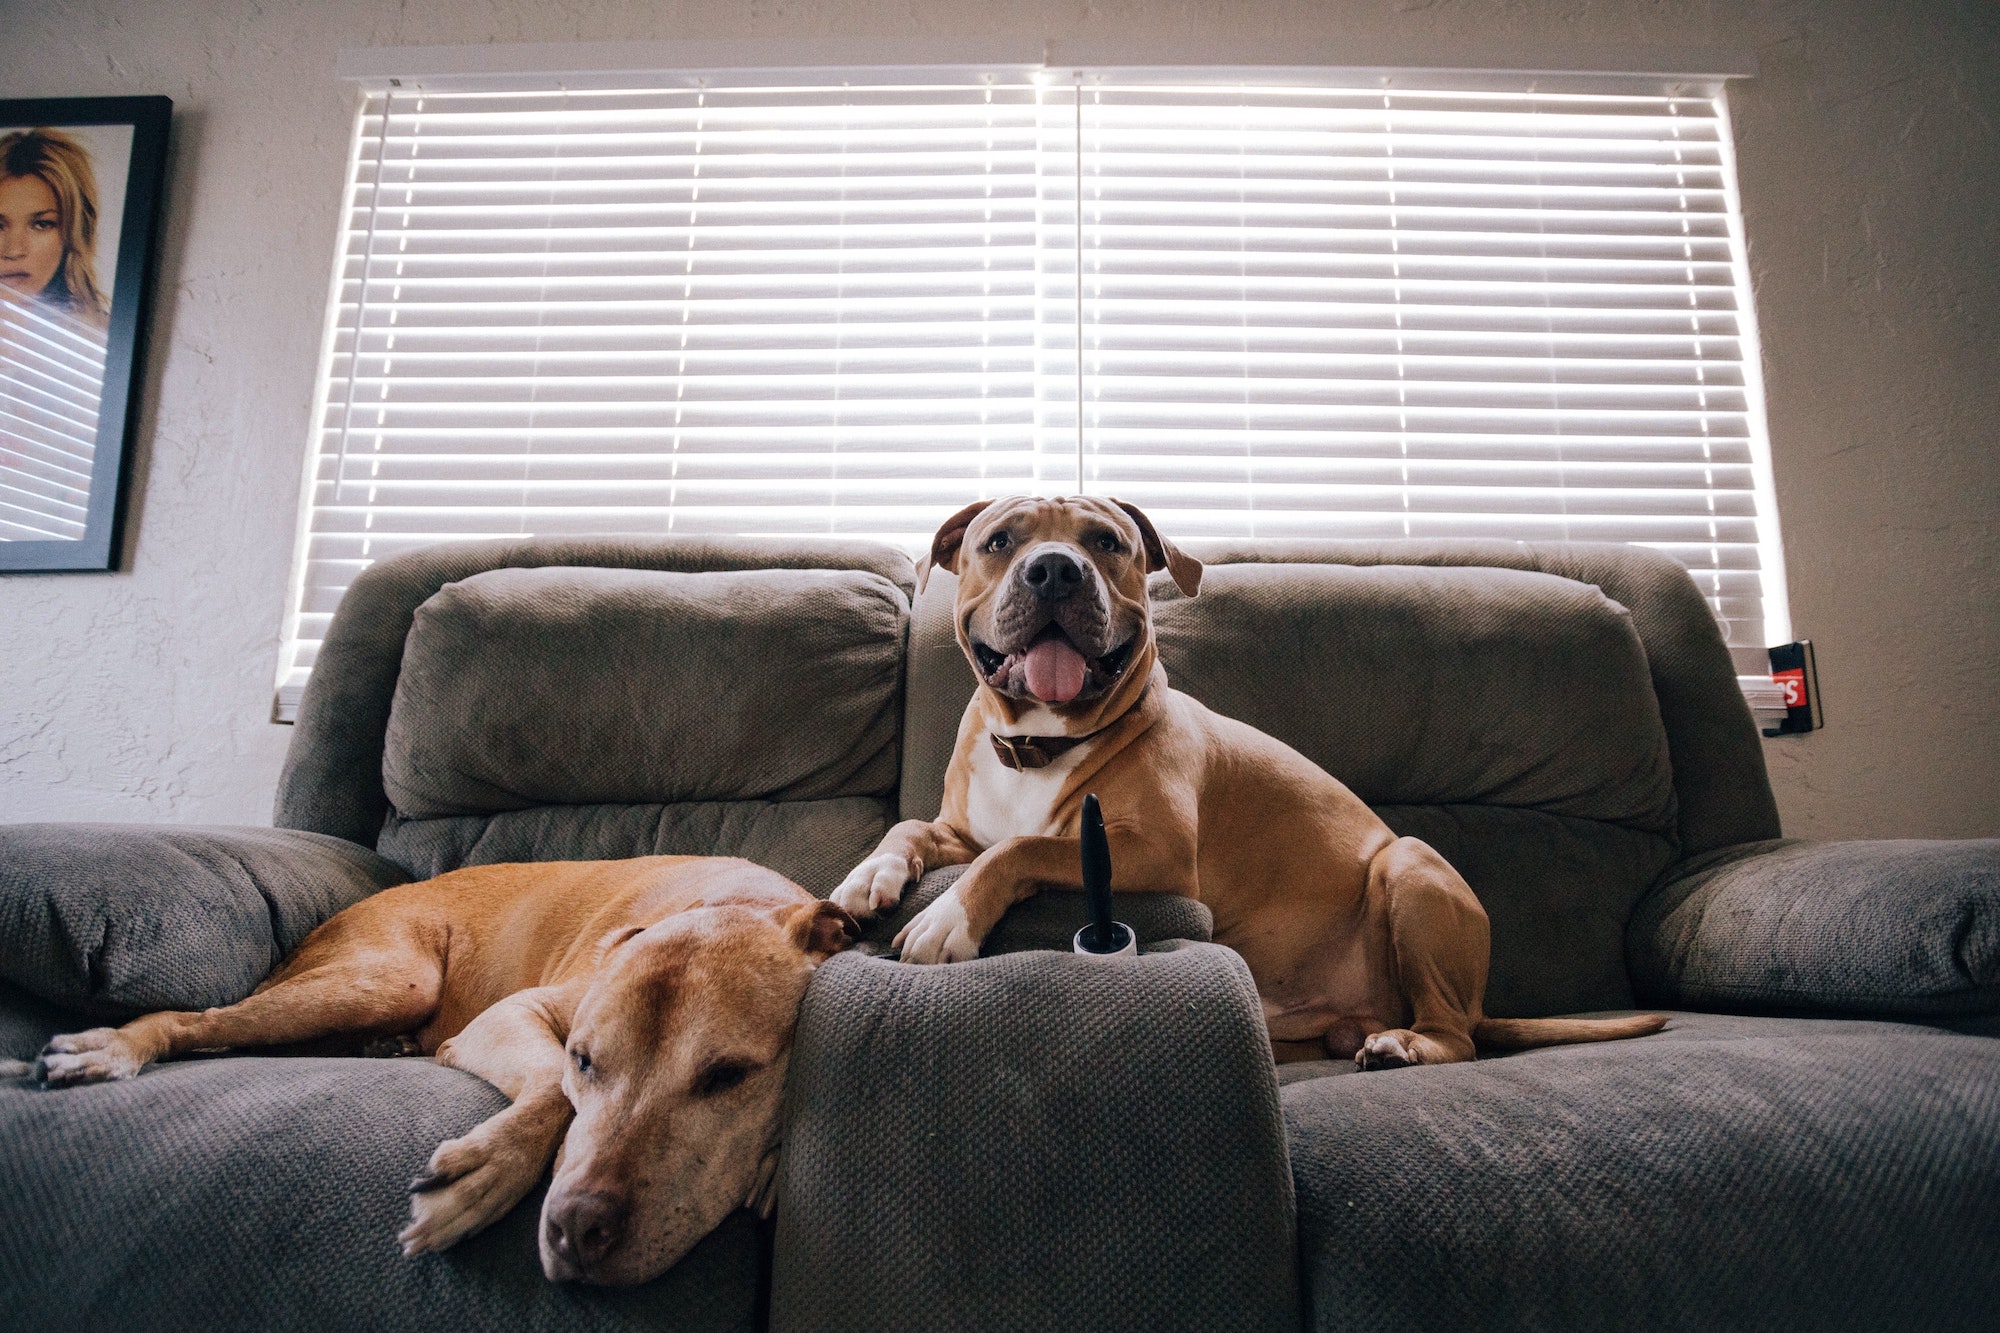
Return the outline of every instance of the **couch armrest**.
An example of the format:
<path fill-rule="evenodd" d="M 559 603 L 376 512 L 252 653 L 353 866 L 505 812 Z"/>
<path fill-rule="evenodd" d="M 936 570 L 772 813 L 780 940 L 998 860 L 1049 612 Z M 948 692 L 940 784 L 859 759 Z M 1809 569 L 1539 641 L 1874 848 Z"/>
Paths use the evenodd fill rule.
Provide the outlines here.
<path fill-rule="evenodd" d="M 120 1019 L 159 1009 L 198 1009 L 240 1001 L 321 922 L 352 903 L 411 877 L 401 868 L 363 847 L 333 837 L 285 829 L 42 823 L 0 826 L 0 976 L 41 999 L 103 1018 Z"/>
<path fill-rule="evenodd" d="M 853 953 L 832 957 L 815 976 L 802 1008 L 788 1082 L 771 1304 L 773 1329 L 1297 1329 L 1293 1191 L 1267 1034 L 1250 974 L 1238 955 L 1215 944 L 1181 943 L 1112 961 L 1036 951 L 922 968 Z"/>
<path fill-rule="evenodd" d="M 1816 842 L 1782 840 L 1743 845 L 1691 861 L 1639 903 L 1628 925 L 1627 951 L 1636 993 L 1643 1003 L 1692 1007 L 1943 1019 L 2000 1010 L 2000 840 Z"/>

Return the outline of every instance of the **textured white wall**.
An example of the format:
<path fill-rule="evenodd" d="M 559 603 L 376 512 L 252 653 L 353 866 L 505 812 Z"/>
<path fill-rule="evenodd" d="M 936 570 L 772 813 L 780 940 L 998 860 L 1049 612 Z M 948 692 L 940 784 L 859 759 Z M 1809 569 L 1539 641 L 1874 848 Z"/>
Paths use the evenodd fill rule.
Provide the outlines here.
<path fill-rule="evenodd" d="M 1788 832 L 1816 837 L 2000 833 L 2000 532 L 2000 9 L 1979 1 L 1705 0 L 1109 0 L 1005 4 L 982 0 L 342 0 L 3 1 L 6 50 L 0 97 L 168 93 L 177 105 L 166 234 L 145 384 L 126 573 L 0 577 L 0 817 L 265 822 L 290 729 L 267 722 L 352 103 L 332 74 L 337 51 L 356 46 L 814 36 L 1083 39 L 1107 55 L 1132 38 L 1198 50 L 1214 40 L 1466 53 L 1585 46 L 1712 45 L 1754 49 L 1763 73 L 1732 93 L 1751 255 L 1764 338 L 1776 475 L 1797 631 L 1817 640 L 1831 728 L 1767 745 Z"/>

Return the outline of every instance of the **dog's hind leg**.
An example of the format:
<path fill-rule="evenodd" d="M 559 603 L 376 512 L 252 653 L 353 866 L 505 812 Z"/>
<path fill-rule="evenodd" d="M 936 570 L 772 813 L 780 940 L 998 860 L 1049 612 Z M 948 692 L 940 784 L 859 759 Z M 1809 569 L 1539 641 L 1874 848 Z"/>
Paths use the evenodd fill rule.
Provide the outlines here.
<path fill-rule="evenodd" d="M 1379 852 L 1370 864 L 1368 894 L 1386 903 L 1397 984 L 1410 1016 L 1408 1027 L 1374 1032 L 1363 1041 L 1354 1058 L 1363 1070 L 1466 1061 L 1476 1058 L 1472 1032 L 1481 1019 L 1490 948 L 1490 927 L 1484 910 L 1464 880 L 1432 847 L 1406 836 Z"/>
<path fill-rule="evenodd" d="M 545 1173 L 574 1111 L 561 1086 L 567 1058 L 559 1032 L 566 1030 L 578 996 L 575 988 L 549 987 L 519 992 L 492 1006 L 437 1050 L 436 1061 L 485 1078 L 514 1102 L 463 1136 L 440 1144 L 411 1186 L 411 1220 L 399 1236 L 405 1255 L 441 1250 L 506 1215 Z"/>
<path fill-rule="evenodd" d="M 357 948 L 350 941 L 322 940 L 316 931 L 266 984 L 240 1003 L 201 1011 L 165 1011 L 147 1015 L 115 1029 L 103 1028 L 52 1037 L 40 1055 L 35 1071 L 45 1085 L 59 1087 L 133 1077 L 151 1062 L 192 1051 L 283 1044 L 343 1033 L 392 1034 L 416 1029 L 437 1010 L 444 974 L 438 954 L 415 941 L 384 940 L 378 946 Z"/>

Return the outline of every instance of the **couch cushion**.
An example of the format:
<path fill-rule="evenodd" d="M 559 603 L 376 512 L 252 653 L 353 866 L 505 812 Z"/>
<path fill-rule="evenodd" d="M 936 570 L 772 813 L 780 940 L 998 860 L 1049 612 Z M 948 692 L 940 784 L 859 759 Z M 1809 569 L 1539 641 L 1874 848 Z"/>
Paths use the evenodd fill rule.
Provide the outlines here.
<path fill-rule="evenodd" d="M 762 570 L 685 574 L 642 570 L 534 568 L 491 570 L 445 586 L 418 608 L 407 641 L 387 727 L 382 778 L 390 802 L 404 817 L 488 813 L 543 804 L 644 803 L 887 795 L 895 786 L 903 643 L 908 607 L 903 592 L 881 575 L 849 570 Z"/>
<path fill-rule="evenodd" d="M 1737 684 L 1731 649 L 1726 648 L 1712 612 L 1686 568 L 1671 555 L 1639 546 L 1608 543 L 1528 542 L 1479 539 L 1260 539 L 1183 543 L 1189 553 L 1211 565 L 1241 563 L 1329 563 L 1350 566 L 1486 567 L 1541 572 L 1595 586 L 1628 610 L 1645 649 L 1653 688 L 1672 756 L 1680 841 L 1685 855 L 1779 835 L 1779 817 L 1766 774 L 1762 739 Z"/>
<path fill-rule="evenodd" d="M 407 1182 L 440 1141 L 460 1135 L 507 1102 L 480 1079 L 418 1059 L 234 1058 L 170 1062 L 127 1082 L 45 1092 L 21 1077 L 0 1084 L 0 1278 L 9 1326 L 177 1330 L 363 1329 L 430 1333 L 444 1328 L 749 1330 L 755 1327 L 762 1245 L 755 1221 L 736 1213 L 667 1275 L 634 1289 L 599 1289 L 547 1282 L 535 1248 L 541 1188 L 492 1228 L 442 1254 L 403 1259 L 393 1238 L 408 1217 Z"/>
<path fill-rule="evenodd" d="M 106 1018 L 123 1018 L 160 1009 L 200 1009 L 241 1000 L 321 922 L 352 903 L 410 878 L 400 867 L 365 848 L 325 835 L 265 828 L 44 823 L 0 826 L 0 977 L 52 1002 Z"/>
<path fill-rule="evenodd" d="M 1316 565 L 1235 565 L 1209 569 L 1197 598 L 1156 588 L 1154 620 L 1169 681 L 1209 706 L 1286 741 L 1375 805 L 1489 804 L 1598 820 L 1671 836 L 1674 816 L 1671 769 L 1643 649 L 1624 609 L 1587 584 L 1516 570 Z"/>
<path fill-rule="evenodd" d="M 20 1068 L 10 1068 L 14 1064 L 31 1064 L 52 1035 L 76 1029 L 77 1019 L 74 1012 L 62 1009 L 20 988 L 0 981 L 0 1075 L 15 1076 L 27 1071 Z"/>
<path fill-rule="evenodd" d="M 760 569 L 841 569 L 879 573 L 908 596 L 914 594 L 915 572 L 908 555 L 887 545 L 828 538 L 772 539 L 675 536 L 647 538 L 559 538 L 482 539 L 429 545 L 378 562 L 359 573 L 341 600 L 314 659 L 279 783 L 273 821 L 279 826 L 321 832 L 373 846 L 390 806 L 383 788 L 384 737 L 416 609 L 447 584 L 500 568 L 566 567 L 697 572 Z"/>
<path fill-rule="evenodd" d="M 1667 1032 L 1635 1040 L 1537 1051 L 1461 1065 L 1325 1077 L 1336 1065 L 1289 1067 L 1282 1095 L 1299 1206 L 1302 1265 L 1316 1329 L 1968 1329 L 1991 1327 L 2000 1257 L 2000 1041 L 1899 1024 L 1674 1014 Z"/>
<path fill-rule="evenodd" d="M 1615 824 L 1500 806 L 1454 804 L 1437 806 L 1383 806 L 1376 811 L 1397 835 L 1417 837 L 1437 849 L 1473 888 L 1490 920 L 1491 951 L 1485 1010 L 1494 1016 L 1529 1017 L 1630 1006 L 1634 1002 L 1624 947 L 1632 906 L 1673 862 L 1674 845 L 1665 838 Z"/>
<path fill-rule="evenodd" d="M 506 862 L 617 859 L 656 855 L 714 855 L 743 857 L 780 872 L 819 896 L 826 896 L 878 843 L 889 825 L 889 802 L 875 797 L 844 797 L 824 800 L 780 802 L 694 802 L 677 804 L 549 806 L 500 813 L 407 820 L 392 816 L 385 825 L 378 846 L 381 854 L 407 868 L 416 877 L 429 877 L 465 866 Z"/>

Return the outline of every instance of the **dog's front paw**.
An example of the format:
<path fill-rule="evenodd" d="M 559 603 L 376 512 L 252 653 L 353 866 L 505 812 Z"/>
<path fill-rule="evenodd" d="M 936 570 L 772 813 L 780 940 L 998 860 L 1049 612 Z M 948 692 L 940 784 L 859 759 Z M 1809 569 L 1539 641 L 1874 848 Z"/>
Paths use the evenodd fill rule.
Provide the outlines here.
<path fill-rule="evenodd" d="M 148 1062 L 117 1029 L 99 1028 L 78 1033 L 55 1036 L 46 1044 L 34 1067 L 35 1077 L 46 1087 L 64 1087 L 126 1079 L 136 1076 Z"/>
<path fill-rule="evenodd" d="M 922 874 L 922 865 L 900 854 L 885 853 L 869 857 L 853 869 L 831 896 L 833 902 L 858 920 L 869 918 L 898 905 L 907 884 Z"/>
<path fill-rule="evenodd" d="M 924 964 L 957 962 L 978 958 L 979 941 L 973 937 L 969 920 L 955 889 L 946 892 L 906 924 L 892 943 L 901 950 L 902 962 Z"/>
<path fill-rule="evenodd" d="M 423 1171 L 411 1182 L 411 1220 L 397 1236 L 405 1256 L 443 1250 L 504 1216 L 526 1193 L 540 1176 L 540 1167 L 492 1141 L 495 1136 L 477 1129 L 462 1138 L 443 1142 L 432 1155 Z"/>

